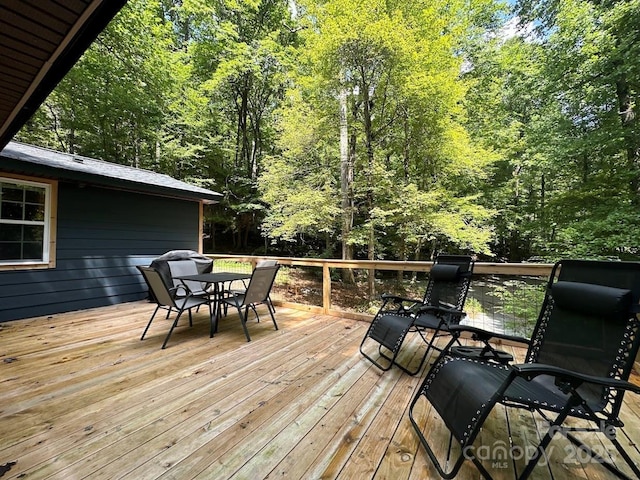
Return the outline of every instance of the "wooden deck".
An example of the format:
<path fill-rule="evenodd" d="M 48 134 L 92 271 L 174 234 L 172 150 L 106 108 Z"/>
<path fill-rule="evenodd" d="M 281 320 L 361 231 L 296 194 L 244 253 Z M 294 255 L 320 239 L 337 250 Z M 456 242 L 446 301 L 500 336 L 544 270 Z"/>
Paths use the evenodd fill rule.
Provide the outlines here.
<path fill-rule="evenodd" d="M 244 479 L 423 479 L 439 477 L 425 454 L 420 449 L 405 412 L 421 379 L 402 374 L 397 368 L 383 374 L 360 356 L 358 347 L 367 323 L 278 308 L 279 331 L 275 331 L 265 312 L 261 323 L 250 322 L 251 342 L 247 343 L 236 316 L 224 320 L 216 337 L 209 339 L 206 313 L 195 314 L 193 329 L 182 322 L 163 351 L 160 346 L 169 326 L 165 319 L 155 321 L 145 341 L 138 340 L 153 308 L 146 301 L 85 311 L 0 324 L 0 477 L 12 479 L 58 478 L 63 479 L 99 478 Z M 509 430 L 516 444 L 526 447 L 538 435 L 540 420 L 525 412 L 496 409 L 481 436 L 484 444 L 505 444 Z M 607 479 L 614 477 L 597 464 L 580 462 L 557 440 L 550 461 L 535 470 L 534 479 L 568 478 Z M 639 399 L 628 394 L 623 414 L 631 441 L 622 436 L 623 443 L 640 441 Z M 497 478 L 513 478 L 514 465 L 494 460 L 486 462 Z M 447 437 L 435 424 L 428 429 L 436 444 L 446 445 Z M 470 464 L 464 467 L 458 479 L 478 479 L 480 473 Z M 640 462 L 640 453 L 631 446 L 635 460 Z"/>

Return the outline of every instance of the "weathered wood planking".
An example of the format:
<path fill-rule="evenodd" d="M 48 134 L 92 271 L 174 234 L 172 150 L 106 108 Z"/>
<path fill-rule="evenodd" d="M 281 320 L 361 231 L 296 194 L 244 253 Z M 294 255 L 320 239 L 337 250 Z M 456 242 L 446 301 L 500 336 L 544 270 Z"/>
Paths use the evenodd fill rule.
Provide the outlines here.
<path fill-rule="evenodd" d="M 197 478 L 406 479 L 438 478 L 433 466 L 419 445 L 407 415 L 409 403 L 421 382 L 421 376 L 411 377 L 394 368 L 383 374 L 360 356 L 358 346 L 368 324 L 278 307 L 278 331 L 268 322 L 249 321 L 253 341 L 247 343 L 236 315 L 223 320 L 213 340 L 208 337 L 209 322 L 205 311 L 195 314 L 193 328 L 183 319 L 165 351 L 159 349 L 171 321 L 156 319 L 145 341 L 138 339 L 154 307 L 144 301 L 2 324 L 0 335 L 0 463 L 17 462 L 2 479 L 78 478 L 185 479 Z M 510 441 L 524 449 L 538 441 L 544 423 L 532 413 L 499 407 L 493 412 L 479 439 L 492 444 Z M 609 479 L 613 476 L 596 464 L 565 461 L 566 441 L 556 437 L 549 465 L 535 469 L 532 479 L 562 478 Z M 627 443 L 640 442 L 640 400 L 629 394 L 623 409 L 626 436 L 619 437 Z M 428 404 L 419 407 L 427 423 L 428 436 L 443 454 L 449 435 Z M 506 465 L 486 464 L 499 479 L 522 469 L 521 460 Z M 466 461 L 458 479 L 480 479 L 478 470 Z M 417 351 L 420 339 L 413 335 L 403 353 L 404 361 Z M 604 452 L 611 447 L 596 437 L 593 444 Z M 640 459 L 640 453 L 631 446 L 633 458 Z M 524 351 L 506 346 L 521 357 Z"/>

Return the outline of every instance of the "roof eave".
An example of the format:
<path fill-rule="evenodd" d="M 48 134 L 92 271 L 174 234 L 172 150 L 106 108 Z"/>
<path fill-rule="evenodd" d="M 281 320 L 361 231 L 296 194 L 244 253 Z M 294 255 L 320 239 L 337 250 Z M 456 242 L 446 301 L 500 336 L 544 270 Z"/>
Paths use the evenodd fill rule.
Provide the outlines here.
<path fill-rule="evenodd" d="M 126 3 L 127 0 L 94 0 L 78 18 L 69 32 L 60 43 L 54 53 L 33 76 L 30 86 L 20 98 L 7 118 L 2 120 L 0 127 L 0 151 L 4 147 L 36 111 L 55 87 L 62 79 L 101 32 Z"/>
<path fill-rule="evenodd" d="M 207 204 L 219 203 L 224 198 L 222 194 L 215 192 L 196 192 L 158 185 L 147 184 L 134 181 L 70 170 L 62 169 L 46 165 L 36 164 L 4 156 L 0 153 L 1 159 L 0 170 L 16 174 L 46 178 L 100 187 L 168 197 L 192 201 L 201 201 Z"/>

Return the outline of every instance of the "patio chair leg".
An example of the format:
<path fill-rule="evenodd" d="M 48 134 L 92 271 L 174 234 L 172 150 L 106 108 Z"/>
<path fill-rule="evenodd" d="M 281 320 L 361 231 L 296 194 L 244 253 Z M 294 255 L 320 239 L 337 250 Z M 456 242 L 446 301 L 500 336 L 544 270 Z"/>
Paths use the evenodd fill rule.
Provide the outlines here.
<path fill-rule="evenodd" d="M 640 476 L 640 469 L 630 457 L 616 438 L 612 438 L 611 441 L 614 445 L 620 454 L 624 459 L 628 465 L 632 470 L 638 479 Z M 605 464 L 605 466 L 607 465 L 609 464 Z"/>
<path fill-rule="evenodd" d="M 271 312 L 273 312 L 275 315 L 275 308 L 272 302 L 270 295 L 267 298 L 267 305 Z"/>
<path fill-rule="evenodd" d="M 251 306 L 247 307 L 247 311 L 246 313 L 248 314 L 248 308 L 250 307 L 253 311 L 256 317 L 257 324 L 258 323 L 260 323 L 260 319 L 255 305 L 249 305 Z M 247 317 L 248 320 L 248 315 Z"/>
<path fill-rule="evenodd" d="M 217 331 L 218 311 L 217 306 L 215 310 L 216 312 L 214 316 L 214 307 L 213 309 L 211 303 L 208 304 L 209 309 L 210 321 L 210 338 L 213 338 L 215 332 Z"/>
<path fill-rule="evenodd" d="M 561 430 L 561 433 L 577 447 L 587 453 L 592 458 L 612 473 L 618 478 L 625 480 L 631 480 L 631 477 L 628 476 L 614 465 L 605 459 L 591 448 L 575 436 Z M 640 470 L 616 438 L 610 438 L 610 440 L 618 452 L 623 458 L 627 464 L 635 474 L 636 478 L 640 478 Z"/>
<path fill-rule="evenodd" d="M 378 368 L 383 371 L 388 371 L 393 366 L 393 362 L 389 362 L 387 366 L 383 365 L 377 360 L 372 357 L 362 350 L 362 344 L 361 347 L 361 351 L 360 349 L 361 354 L 374 364 Z M 387 359 L 387 357 L 383 355 L 378 356 Z"/>
<path fill-rule="evenodd" d="M 239 306 L 238 311 L 241 322 L 247 341 L 251 341 L 251 340 L 246 324 L 247 317 L 246 313 L 243 317 L 242 310 Z M 248 314 L 248 307 L 247 309 L 246 308 Z"/>
<path fill-rule="evenodd" d="M 275 326 L 275 330 L 278 330 L 278 326 L 275 319 L 273 312 L 272 313 L 271 309 L 268 309 L 274 325 Z"/>
<path fill-rule="evenodd" d="M 394 364 L 402 370 L 408 374 L 413 376 L 417 374 L 422 368 L 425 362 L 429 352 L 432 348 L 440 350 L 436 347 L 433 344 L 440 331 L 439 329 L 436 329 L 429 342 L 420 362 L 418 366 L 415 370 L 410 370 L 406 367 L 396 362 L 396 359 L 400 352 L 400 349 L 393 351 L 393 357 L 390 357 L 381 351 L 382 345 L 379 348 L 379 352 L 380 356 L 384 358 L 390 362 L 389 368 Z M 417 330 L 420 335 L 425 342 L 427 342 L 424 336 L 420 330 Z M 399 343 L 402 345 L 402 342 Z"/>
<path fill-rule="evenodd" d="M 410 371 L 404 368 L 400 365 L 397 365 L 403 370 L 411 375 L 415 375 L 420 372 L 427 358 L 429 353 L 432 349 L 436 350 L 440 352 L 448 352 L 453 343 L 458 343 L 458 345 L 461 345 L 459 338 L 459 335 L 452 335 L 452 338 L 444 349 L 436 346 L 435 343 L 436 339 L 440 336 L 445 336 L 446 334 L 440 335 L 441 329 L 436 329 L 431 337 L 429 343 L 425 338 L 422 331 L 418 330 L 419 334 L 428 345 L 424 353 L 420 363 L 415 371 Z"/>
<path fill-rule="evenodd" d="M 256 307 L 255 307 L 252 305 L 246 305 L 248 306 L 244 307 L 244 316 L 245 320 L 249 321 L 249 309 L 250 307 L 256 315 L 256 319 L 260 324 L 260 318 L 258 318 L 258 312 L 256 312 Z"/>
<path fill-rule="evenodd" d="M 184 310 L 180 310 L 177 315 L 165 339 L 162 346 L 162 349 L 165 349 L 168 341 L 171 335 L 174 328 L 176 327 L 179 320 Z"/>
<path fill-rule="evenodd" d="M 581 403 L 579 398 L 572 395 L 569 399 L 564 407 L 554 421 L 550 423 L 549 428 L 536 449 L 536 451 L 529 461 L 521 474 L 518 478 L 518 480 L 522 480 L 527 479 L 532 472 L 542 455 L 544 455 L 546 448 L 551 441 L 556 431 L 562 431 L 561 427 L 571 410 L 573 408 Z"/>
<path fill-rule="evenodd" d="M 143 340 L 154 318 L 160 307 L 159 304 L 154 311 L 145 329 L 144 330 L 140 340 Z"/>
<path fill-rule="evenodd" d="M 390 368 L 393 364 L 397 365 L 395 361 L 399 354 L 403 344 L 400 343 L 397 348 L 393 350 L 381 344 L 378 347 L 378 353 L 380 357 L 386 359 L 390 364 Z M 391 352 L 394 355 L 390 356 L 386 352 L 387 351 Z"/>
<path fill-rule="evenodd" d="M 440 329 L 436 329 L 431 337 L 430 341 L 429 341 L 426 349 L 418 366 L 416 370 L 408 372 L 412 375 L 416 375 L 422 368 L 424 364 L 431 349 L 439 349 L 435 347 L 434 343 L 436 339 L 439 335 Z M 419 330 L 419 335 L 424 339 L 423 333 Z"/>
<path fill-rule="evenodd" d="M 443 466 L 436 456 L 435 453 L 429 444 L 413 413 L 414 408 L 418 401 L 421 395 L 415 395 L 410 405 L 409 412 L 409 418 L 415 432 L 418 436 L 419 440 L 428 456 L 433 463 L 433 465 L 441 477 L 447 479 L 453 479 L 457 474 L 466 458 L 470 458 L 474 464 L 476 464 L 481 473 L 485 479 L 493 479 L 482 465 L 475 457 L 473 449 L 465 454 L 460 454 L 456 460 L 451 455 L 451 449 L 453 438 L 451 433 L 449 439 L 445 465 Z M 445 471 L 444 467 L 448 465 L 451 470 Z"/>

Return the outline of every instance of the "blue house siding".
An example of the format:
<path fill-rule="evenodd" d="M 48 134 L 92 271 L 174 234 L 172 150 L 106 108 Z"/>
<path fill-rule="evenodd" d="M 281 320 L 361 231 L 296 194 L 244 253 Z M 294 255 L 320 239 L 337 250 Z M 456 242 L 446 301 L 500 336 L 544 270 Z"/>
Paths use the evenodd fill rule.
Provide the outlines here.
<path fill-rule="evenodd" d="M 0 271 L 0 322 L 22 318 L 45 315 L 138 300 L 146 297 L 147 289 L 135 266 L 149 264 L 152 259 L 170 250 L 181 249 L 198 250 L 199 206 L 198 202 L 88 186 L 83 188 L 77 184 L 60 182 L 58 192 L 56 250 L 56 268 L 47 270 Z"/>

